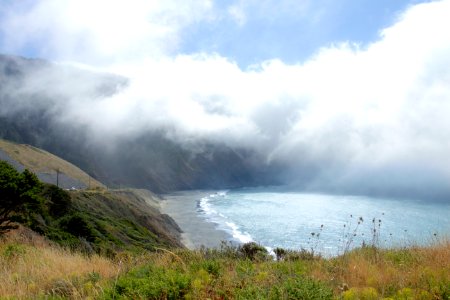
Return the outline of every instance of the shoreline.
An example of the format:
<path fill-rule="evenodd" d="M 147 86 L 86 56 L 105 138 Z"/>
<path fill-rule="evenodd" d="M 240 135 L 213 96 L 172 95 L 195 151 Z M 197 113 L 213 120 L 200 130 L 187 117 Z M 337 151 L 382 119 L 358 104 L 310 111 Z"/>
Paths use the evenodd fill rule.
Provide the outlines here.
<path fill-rule="evenodd" d="M 181 238 L 181 243 L 189 249 L 194 250 L 202 247 L 211 248 L 218 248 L 224 240 L 226 242 L 235 240 L 230 234 L 218 228 L 217 224 L 210 222 L 200 215 L 198 209 L 198 203 L 202 198 L 210 195 L 217 191 L 203 191 L 182 191 L 161 195 L 160 209 L 161 213 L 169 215 L 177 224 L 182 229 Z"/>

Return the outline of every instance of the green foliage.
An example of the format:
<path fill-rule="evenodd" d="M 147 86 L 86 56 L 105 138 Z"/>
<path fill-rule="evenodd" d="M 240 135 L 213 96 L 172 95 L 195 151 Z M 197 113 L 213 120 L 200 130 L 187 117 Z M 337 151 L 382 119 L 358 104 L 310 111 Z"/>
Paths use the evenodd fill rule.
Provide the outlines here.
<path fill-rule="evenodd" d="M 173 269 L 165 269 L 161 267 L 156 267 L 148 264 L 147 266 L 133 270 L 119 279 L 113 288 L 107 294 L 107 299 L 181 299 L 188 292 L 191 282 L 189 276 Z"/>
<path fill-rule="evenodd" d="M 390 250 L 385 253 L 385 259 L 395 264 L 395 265 L 407 267 L 412 265 L 418 262 L 417 257 L 413 255 L 412 251 L 408 249 L 399 249 L 397 250 Z"/>
<path fill-rule="evenodd" d="M 239 247 L 239 252 L 246 258 L 252 260 L 263 260 L 268 258 L 268 253 L 267 249 L 260 245 L 254 242 L 248 242 L 250 243 L 246 243 Z"/>
<path fill-rule="evenodd" d="M 307 275 L 305 265 L 300 261 L 289 262 L 285 261 L 277 262 L 270 260 L 251 260 L 242 255 L 238 257 L 221 254 L 219 249 L 213 252 L 205 251 L 185 251 L 165 253 L 159 256 L 152 254 L 145 265 L 137 267 L 119 277 L 105 293 L 107 299 L 262 299 L 332 299 L 333 295 L 332 289 L 325 283 L 313 279 Z M 241 247 L 235 247 L 235 253 L 239 253 Z M 227 252 L 231 251 L 228 247 Z"/>
<path fill-rule="evenodd" d="M 333 297 L 333 293 L 332 289 L 328 287 L 324 284 L 307 277 L 303 276 L 298 276 L 290 279 L 285 282 L 283 287 L 286 291 L 287 297 L 289 299 L 315 299 L 319 300 L 332 299 Z"/>
<path fill-rule="evenodd" d="M 59 217 L 63 216 L 69 212 L 72 206 L 70 195 L 65 191 L 61 189 L 54 185 L 46 185 L 43 192 L 43 196 L 48 199 L 48 211 L 51 216 L 55 218 L 59 218 Z"/>
<path fill-rule="evenodd" d="M 352 288 L 344 292 L 342 295 L 343 300 L 355 300 L 359 299 L 364 300 L 376 300 L 380 298 L 380 297 L 376 289 L 371 287 L 365 287 L 367 288 L 363 288 L 359 289 L 357 288 Z"/>
<path fill-rule="evenodd" d="M 94 229 L 84 216 L 78 213 L 74 213 L 76 214 L 65 216 L 59 221 L 59 225 L 61 229 L 77 237 L 82 237 L 90 241 L 94 241 L 95 237 Z"/>
<path fill-rule="evenodd" d="M 58 243 L 73 250 L 80 250 L 87 253 L 97 252 L 113 258 L 117 251 L 126 249 L 135 252 L 141 252 L 145 250 L 152 250 L 156 246 L 167 246 L 170 236 L 161 234 L 163 226 L 157 227 L 158 223 L 152 221 L 151 216 L 147 219 L 142 217 L 147 213 L 146 207 L 130 208 L 137 203 L 133 197 L 117 197 L 112 194 L 101 191 L 79 192 L 67 192 L 54 185 L 41 183 L 35 175 L 27 170 L 21 173 L 17 172 L 8 162 L 0 161 L 0 234 L 17 227 L 17 222 L 22 224 Z M 157 217 L 160 212 L 153 212 Z"/>
<path fill-rule="evenodd" d="M 16 258 L 21 256 L 25 254 L 26 250 L 26 249 L 23 245 L 17 244 L 13 243 L 15 244 L 11 244 L 7 245 L 2 254 L 4 255 L 2 256 L 9 260 L 10 259 Z"/>
<path fill-rule="evenodd" d="M 4 233 L 16 227 L 12 222 L 20 220 L 39 208 L 40 202 L 40 198 L 39 194 L 42 188 L 41 184 L 35 175 L 27 170 L 26 170 L 21 173 L 17 172 L 11 165 L 4 161 L 0 161 L 0 234 Z"/>
<path fill-rule="evenodd" d="M 288 252 L 284 255 L 284 259 L 289 261 L 306 260 L 313 260 L 320 257 L 321 256 L 316 256 L 313 251 L 310 251 L 303 248 L 301 248 L 300 251 L 286 251 Z"/>
<path fill-rule="evenodd" d="M 209 274 L 215 277 L 218 277 L 222 272 L 222 267 L 220 263 L 218 261 L 214 260 L 207 260 L 202 263 L 202 269 L 206 270 L 208 273 Z"/>
<path fill-rule="evenodd" d="M 274 252 L 276 256 L 277 261 L 279 261 L 283 259 L 287 253 L 287 250 L 286 250 L 282 248 L 278 247 L 274 249 Z"/>

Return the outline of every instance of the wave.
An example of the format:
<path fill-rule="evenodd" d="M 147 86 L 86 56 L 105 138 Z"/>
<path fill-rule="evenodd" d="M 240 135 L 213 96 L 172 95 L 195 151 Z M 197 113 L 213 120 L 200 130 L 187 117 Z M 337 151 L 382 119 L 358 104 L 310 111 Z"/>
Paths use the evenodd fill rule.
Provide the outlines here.
<path fill-rule="evenodd" d="M 201 198 L 197 205 L 198 209 L 198 211 L 202 212 L 207 215 L 209 215 L 218 214 L 216 213 L 218 212 L 211 208 L 210 200 L 208 197 L 205 197 Z"/>
<path fill-rule="evenodd" d="M 200 199 L 197 204 L 198 212 L 202 214 L 208 222 L 214 223 L 218 225 L 218 229 L 223 230 L 230 234 L 233 239 L 239 243 L 246 243 L 254 241 L 250 234 L 241 230 L 238 225 L 229 220 L 226 216 L 220 213 L 213 208 L 211 203 L 211 199 L 218 197 L 226 198 L 228 191 L 220 191 Z"/>
<path fill-rule="evenodd" d="M 246 243 L 254 241 L 253 239 L 248 233 L 240 231 L 239 227 L 234 223 L 232 222 L 225 222 L 225 223 L 231 230 L 231 231 L 233 238 L 234 238 L 241 243 Z"/>

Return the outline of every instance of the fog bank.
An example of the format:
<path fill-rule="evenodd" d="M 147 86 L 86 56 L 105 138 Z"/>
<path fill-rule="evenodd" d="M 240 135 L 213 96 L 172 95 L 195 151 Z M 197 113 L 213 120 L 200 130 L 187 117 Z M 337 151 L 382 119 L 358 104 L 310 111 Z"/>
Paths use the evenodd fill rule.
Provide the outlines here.
<path fill-rule="evenodd" d="M 58 66 L 71 66 L 114 74 L 120 79 L 114 84 L 105 85 L 95 77 L 78 77 L 71 73 L 55 73 L 45 68 L 30 72 L 19 84 L 2 86 L 2 94 L 14 96 L 0 108 L 0 114 L 5 115 L 27 109 L 34 109 L 47 101 L 46 94 L 59 101 L 51 106 L 53 111 L 49 114 L 59 122 L 73 124 L 85 128 L 93 142 L 111 146 L 119 140 L 161 130 L 171 140 L 194 152 L 202 152 L 201 143 L 224 144 L 231 148 L 248 149 L 258 154 L 262 164 L 276 164 L 284 166 L 284 172 L 273 175 L 285 183 L 306 190 L 390 196 L 413 196 L 448 200 L 450 195 L 450 55 L 450 38 L 448 34 L 450 9 L 450 1 L 436 1 L 412 6 L 400 15 L 394 24 L 380 32 L 379 39 L 369 44 L 361 45 L 345 42 L 325 46 L 306 61 L 288 64 L 276 58 L 245 67 L 218 53 L 177 54 L 174 50 L 182 34 L 182 29 L 198 19 L 207 18 L 213 7 L 209 1 L 194 1 L 181 9 L 171 2 L 147 5 L 141 0 L 132 11 L 113 5 L 111 12 L 101 7 L 90 7 L 88 17 L 83 18 L 84 11 L 72 11 L 70 5 L 59 5 L 56 1 L 48 0 L 10 11 L 0 23 L 2 30 L 11 33 L 4 38 L 11 50 L 23 48 L 29 39 L 48 41 L 47 50 L 61 59 Z M 115 22 L 119 12 L 122 18 L 134 21 L 121 27 Z M 41 92 L 42 97 L 20 97 L 37 91 Z M 87 47 L 77 52 L 81 38 Z M 65 76 L 64 85 L 54 85 Z M 112 35 L 109 26 L 118 34 Z M 17 8 L 20 4 L 8 4 Z"/>

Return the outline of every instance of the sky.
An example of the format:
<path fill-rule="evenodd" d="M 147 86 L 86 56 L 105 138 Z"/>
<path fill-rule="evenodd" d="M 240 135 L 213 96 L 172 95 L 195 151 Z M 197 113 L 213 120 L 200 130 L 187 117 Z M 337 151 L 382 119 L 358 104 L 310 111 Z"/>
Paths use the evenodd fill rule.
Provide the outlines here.
<path fill-rule="evenodd" d="M 321 48 L 337 43 L 348 42 L 366 45 L 378 39 L 382 29 L 393 24 L 404 10 L 413 5 L 424 1 L 400 0 L 396 1 L 344 0 L 337 1 L 327 0 L 253 0 L 219 1 L 207 0 L 173 1 L 138 0 L 126 1 L 23 0 L 19 1 L 0 0 L 0 16 L 2 23 L 0 52 L 53 60 L 74 61 L 96 65 L 108 64 L 112 62 L 144 58 L 148 56 L 165 55 L 171 56 L 200 53 L 217 54 L 237 63 L 242 69 L 269 59 L 279 59 L 287 63 L 302 63 Z"/>
<path fill-rule="evenodd" d="M 0 0 L 0 53 L 42 58 L 65 64 L 124 75 L 131 80 L 129 86 L 118 94 L 102 99 L 72 99 L 65 103 L 64 119 L 89 127 L 99 136 L 136 134 L 160 128 L 173 127 L 171 138 L 182 143 L 194 139 L 222 142 L 229 146 L 249 148 L 263 154 L 266 164 L 274 161 L 291 166 L 289 177 L 300 185 L 320 189 L 345 189 L 364 192 L 382 188 L 388 193 L 400 190 L 421 190 L 423 195 L 450 195 L 450 58 L 450 0 L 431 1 L 307 0 L 247 0 L 225 1 L 201 0 L 182 1 L 132 0 L 122 1 L 88 0 Z M 72 92 L 68 85 L 66 93 Z"/>

